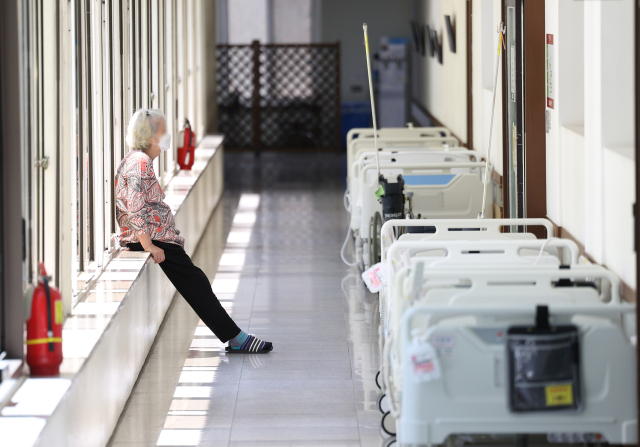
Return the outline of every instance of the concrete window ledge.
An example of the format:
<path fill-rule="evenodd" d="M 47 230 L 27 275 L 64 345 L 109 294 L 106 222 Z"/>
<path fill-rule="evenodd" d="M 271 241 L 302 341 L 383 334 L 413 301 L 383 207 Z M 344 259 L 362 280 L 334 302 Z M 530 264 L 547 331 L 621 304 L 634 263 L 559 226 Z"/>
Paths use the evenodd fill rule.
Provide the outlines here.
<path fill-rule="evenodd" d="M 66 319 L 63 329 L 63 361 L 60 378 L 28 378 L 24 380 L 7 405 L 0 410 L 0 430 L 3 445 L 20 446 L 104 446 L 108 441 L 133 387 L 166 312 L 177 291 L 147 253 L 122 250 L 110 262 L 85 297 L 73 308 L 73 315 Z M 180 171 L 165 188 L 166 202 L 175 214 L 177 227 L 185 238 L 185 251 L 191 255 L 199 242 L 211 214 L 221 198 L 223 187 L 223 159 L 222 136 L 206 136 L 196 150 L 196 157 L 191 171 Z"/>

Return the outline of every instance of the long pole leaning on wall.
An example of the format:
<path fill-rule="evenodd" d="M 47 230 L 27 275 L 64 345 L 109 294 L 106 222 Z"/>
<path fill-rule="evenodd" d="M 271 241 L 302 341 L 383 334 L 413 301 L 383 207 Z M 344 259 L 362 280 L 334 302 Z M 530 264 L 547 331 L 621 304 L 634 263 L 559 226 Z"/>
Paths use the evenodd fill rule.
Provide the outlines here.
<path fill-rule="evenodd" d="M 483 199 L 481 211 L 478 214 L 478 219 L 483 219 L 486 212 L 486 201 L 487 189 L 489 181 L 489 164 L 492 140 L 493 126 L 495 107 L 497 84 L 500 61 L 500 55 L 504 42 L 504 37 L 505 29 L 504 22 L 501 22 L 497 29 L 499 35 L 494 82 L 493 89 L 493 95 L 489 133 L 489 139 L 485 161 L 484 183 L 483 190 Z"/>
<path fill-rule="evenodd" d="M 466 53 L 467 75 L 466 83 L 467 93 L 467 147 L 472 150 L 474 149 L 473 132 L 473 97 L 472 56 L 472 0 L 467 0 L 466 5 L 466 42 L 467 46 Z"/>
<path fill-rule="evenodd" d="M 635 21 L 634 25 L 635 33 L 635 131 L 636 192 L 633 212 L 634 214 L 634 241 L 636 256 L 636 296 L 637 298 L 638 285 L 640 282 L 640 220 L 638 210 L 638 198 L 640 198 L 640 184 L 638 180 L 640 175 L 640 125 L 637 123 L 640 118 L 640 0 L 634 1 L 634 9 Z M 637 391 L 638 415 L 640 415 L 640 369 L 637 372 Z M 640 315 L 638 312 L 638 300 L 636 297 L 636 328 L 640 327 Z M 636 362 L 640 357 L 640 344 L 636 343 Z M 638 440 L 640 440 L 640 420 L 638 426 Z"/>

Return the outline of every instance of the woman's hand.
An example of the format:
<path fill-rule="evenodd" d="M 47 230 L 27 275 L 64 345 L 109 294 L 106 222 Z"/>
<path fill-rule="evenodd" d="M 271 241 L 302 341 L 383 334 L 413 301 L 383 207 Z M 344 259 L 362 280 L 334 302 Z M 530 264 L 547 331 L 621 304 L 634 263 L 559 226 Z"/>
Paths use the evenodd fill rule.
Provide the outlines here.
<path fill-rule="evenodd" d="M 139 233 L 138 237 L 143 248 L 147 252 L 151 253 L 152 258 L 154 259 L 155 263 L 162 263 L 165 259 L 164 250 L 154 245 L 150 237 L 147 233 Z"/>
<path fill-rule="evenodd" d="M 145 248 L 145 251 L 149 252 L 154 260 L 157 264 L 162 262 L 166 259 L 165 258 L 164 250 L 152 244 L 149 247 Z"/>

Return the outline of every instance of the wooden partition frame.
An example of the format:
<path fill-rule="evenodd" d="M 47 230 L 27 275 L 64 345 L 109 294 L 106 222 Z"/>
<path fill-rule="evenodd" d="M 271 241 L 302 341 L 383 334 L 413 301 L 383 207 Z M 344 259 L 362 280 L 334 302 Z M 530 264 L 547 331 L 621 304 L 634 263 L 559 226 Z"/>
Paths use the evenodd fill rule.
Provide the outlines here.
<path fill-rule="evenodd" d="M 538 0 L 523 0 L 523 17 L 524 21 L 523 34 L 524 109 L 525 135 L 525 205 L 527 218 L 543 218 L 547 216 L 546 197 L 546 140 L 545 117 L 546 110 L 545 103 L 546 68 L 545 37 L 545 3 Z"/>
<path fill-rule="evenodd" d="M 467 76 L 467 136 L 466 147 L 472 150 L 474 149 L 473 132 L 473 106 L 472 55 L 472 14 L 473 0 L 467 0 L 466 5 L 466 41 L 467 49 L 466 54 Z"/>

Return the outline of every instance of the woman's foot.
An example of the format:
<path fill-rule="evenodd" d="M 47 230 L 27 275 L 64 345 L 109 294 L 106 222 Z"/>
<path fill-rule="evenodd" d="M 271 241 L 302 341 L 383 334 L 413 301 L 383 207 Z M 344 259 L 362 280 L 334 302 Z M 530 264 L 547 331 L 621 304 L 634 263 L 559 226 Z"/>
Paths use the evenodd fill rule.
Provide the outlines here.
<path fill-rule="evenodd" d="M 261 354 L 265 354 L 273 350 L 273 346 L 272 343 L 261 340 L 254 336 L 241 331 L 239 335 L 229 341 L 228 346 L 224 349 L 229 353 L 238 353 Z"/>

